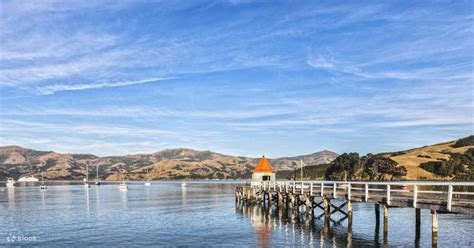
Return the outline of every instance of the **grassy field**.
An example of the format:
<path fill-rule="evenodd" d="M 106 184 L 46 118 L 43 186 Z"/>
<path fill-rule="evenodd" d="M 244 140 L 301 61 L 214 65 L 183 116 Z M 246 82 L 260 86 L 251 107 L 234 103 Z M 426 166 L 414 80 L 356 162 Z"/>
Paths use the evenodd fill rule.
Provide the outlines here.
<path fill-rule="evenodd" d="M 397 153 L 389 153 L 385 155 L 398 163 L 398 164 L 406 167 L 407 171 L 406 180 L 424 179 L 445 180 L 451 179 L 448 177 L 442 177 L 438 176 L 419 167 L 421 163 L 430 162 L 428 161 L 450 160 L 450 155 L 446 153 L 463 153 L 470 148 L 474 148 L 474 146 L 467 146 L 456 148 L 451 146 L 457 141 L 449 142 L 438 144 L 417 148 Z"/>

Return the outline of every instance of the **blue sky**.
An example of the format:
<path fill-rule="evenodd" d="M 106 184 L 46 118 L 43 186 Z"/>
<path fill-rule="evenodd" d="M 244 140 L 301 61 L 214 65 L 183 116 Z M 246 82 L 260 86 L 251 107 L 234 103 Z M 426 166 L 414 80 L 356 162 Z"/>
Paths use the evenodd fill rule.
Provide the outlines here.
<path fill-rule="evenodd" d="M 0 1 L 0 145 L 19 145 L 35 149 L 103 155 L 120 155 L 156 151 L 167 148 L 185 147 L 246 156 L 259 156 L 263 153 L 271 157 L 300 155 L 326 149 L 338 152 L 355 151 L 363 153 L 399 150 L 454 139 L 473 134 L 474 64 L 474 5 L 471 1 L 296 1 Z"/>

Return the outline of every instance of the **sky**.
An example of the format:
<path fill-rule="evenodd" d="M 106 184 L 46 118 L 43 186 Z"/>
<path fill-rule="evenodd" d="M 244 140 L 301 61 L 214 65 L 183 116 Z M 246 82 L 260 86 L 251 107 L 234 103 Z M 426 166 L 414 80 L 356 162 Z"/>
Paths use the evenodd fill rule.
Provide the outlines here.
<path fill-rule="evenodd" d="M 35 149 L 71 153 L 88 153 L 104 156 L 155 152 L 163 149 L 183 147 L 201 150 L 210 150 L 231 155 L 280 157 L 307 154 L 326 149 L 340 153 L 353 151 L 363 153 L 401 150 L 460 138 L 474 134 L 474 1 L 217 1 L 161 1 L 157 0 L 115 1 L 21 1 L 2 0 L 0 4 L 0 146 L 17 145 Z"/>

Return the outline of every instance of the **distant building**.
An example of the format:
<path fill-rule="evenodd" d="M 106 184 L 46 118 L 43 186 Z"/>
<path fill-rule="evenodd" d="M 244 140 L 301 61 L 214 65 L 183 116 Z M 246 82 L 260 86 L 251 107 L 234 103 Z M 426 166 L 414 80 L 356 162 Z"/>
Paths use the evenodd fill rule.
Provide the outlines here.
<path fill-rule="evenodd" d="M 273 184 L 276 180 L 276 171 L 272 166 L 265 156 L 262 156 L 262 157 L 253 171 L 251 184 L 252 186 L 256 186 L 262 184 L 262 182 L 270 183 L 270 185 L 274 185 Z"/>

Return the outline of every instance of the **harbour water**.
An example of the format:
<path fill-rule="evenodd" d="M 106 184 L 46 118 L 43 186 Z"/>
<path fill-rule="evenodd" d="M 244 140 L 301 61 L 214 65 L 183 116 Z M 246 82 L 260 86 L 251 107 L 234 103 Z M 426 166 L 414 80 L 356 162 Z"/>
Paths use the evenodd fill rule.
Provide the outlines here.
<path fill-rule="evenodd" d="M 55 185 L 43 191 L 36 187 L 0 188 L 0 247 L 21 245 L 25 246 L 30 245 L 43 247 L 60 246 L 208 246 L 270 247 L 279 246 L 334 247 L 361 246 L 370 247 L 389 246 L 424 247 L 431 246 L 431 216 L 428 210 L 422 210 L 422 222 L 420 237 L 415 238 L 415 210 L 410 208 L 391 208 L 390 213 L 388 238 L 384 239 L 381 228 L 377 229 L 375 223 L 374 208 L 373 204 L 357 203 L 353 204 L 354 210 L 352 232 L 348 233 L 346 221 L 338 222 L 337 214 L 326 229 L 321 218 L 313 223 L 304 217 L 276 211 L 269 212 L 261 207 L 237 204 L 234 197 L 235 181 L 202 181 L 188 182 L 186 188 L 182 188 L 180 181 L 152 182 L 151 186 L 144 186 L 142 182 L 130 182 L 128 191 L 117 191 L 117 185 L 107 184 L 86 189 L 81 184 Z M 474 216 L 449 214 L 440 214 L 439 220 L 438 247 L 473 247 Z"/>

